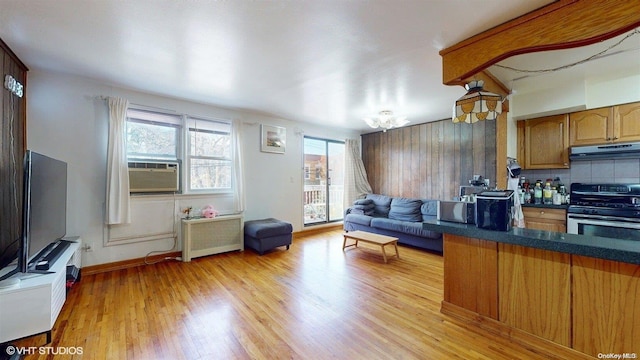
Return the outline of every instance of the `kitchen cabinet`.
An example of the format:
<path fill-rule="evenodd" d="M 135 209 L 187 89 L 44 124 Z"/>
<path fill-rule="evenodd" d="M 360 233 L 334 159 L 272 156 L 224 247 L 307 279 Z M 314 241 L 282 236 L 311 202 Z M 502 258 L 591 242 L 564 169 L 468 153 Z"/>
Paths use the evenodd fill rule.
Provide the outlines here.
<path fill-rule="evenodd" d="M 527 207 L 523 206 L 522 209 L 526 228 L 549 231 L 560 232 L 566 232 L 566 210 L 563 209 L 547 208 Z"/>
<path fill-rule="evenodd" d="M 629 103 L 610 107 L 587 110 L 570 114 L 569 124 L 570 142 L 570 146 L 592 145 L 623 142 L 640 141 L 640 103 Z"/>
<path fill-rule="evenodd" d="M 614 142 L 623 142 L 640 141 L 640 102 L 636 103 L 632 103 L 615 106 L 613 108 L 613 131 L 615 139 Z"/>
<path fill-rule="evenodd" d="M 557 115 L 525 120 L 518 122 L 518 136 L 519 142 L 518 159 L 525 159 L 521 165 L 524 169 L 542 169 L 569 168 L 569 139 L 568 134 L 569 118 L 567 114 Z"/>

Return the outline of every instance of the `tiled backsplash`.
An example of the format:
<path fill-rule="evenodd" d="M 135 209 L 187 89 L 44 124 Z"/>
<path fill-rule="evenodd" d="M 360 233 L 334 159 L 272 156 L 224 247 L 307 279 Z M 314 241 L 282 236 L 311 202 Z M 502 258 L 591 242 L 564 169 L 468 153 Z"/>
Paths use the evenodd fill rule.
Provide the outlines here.
<path fill-rule="evenodd" d="M 602 160 L 584 161 L 577 161 L 571 162 L 571 169 L 525 170 L 521 171 L 521 176 L 524 176 L 532 182 L 538 179 L 545 180 L 549 178 L 553 179 L 558 176 L 563 184 L 568 185 L 575 182 L 590 183 L 640 183 L 640 159 L 635 158 L 631 159 Z"/>

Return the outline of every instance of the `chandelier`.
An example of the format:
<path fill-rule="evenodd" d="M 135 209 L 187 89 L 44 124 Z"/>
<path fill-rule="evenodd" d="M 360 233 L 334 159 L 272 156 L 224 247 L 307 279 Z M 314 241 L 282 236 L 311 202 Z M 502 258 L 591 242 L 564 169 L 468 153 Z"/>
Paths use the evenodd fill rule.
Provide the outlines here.
<path fill-rule="evenodd" d="M 392 111 L 386 110 L 379 112 L 378 117 L 368 118 L 363 119 L 370 127 L 375 128 L 381 127 L 385 133 L 389 129 L 406 125 L 406 124 L 410 122 L 406 119 L 406 116 L 394 116 Z"/>
<path fill-rule="evenodd" d="M 484 81 L 480 80 L 475 80 L 470 82 L 465 87 L 468 92 L 454 103 L 452 122 L 457 123 L 461 122 L 470 123 L 474 123 L 480 120 L 495 120 L 502 111 L 502 96 L 489 92 L 483 90 Z"/>

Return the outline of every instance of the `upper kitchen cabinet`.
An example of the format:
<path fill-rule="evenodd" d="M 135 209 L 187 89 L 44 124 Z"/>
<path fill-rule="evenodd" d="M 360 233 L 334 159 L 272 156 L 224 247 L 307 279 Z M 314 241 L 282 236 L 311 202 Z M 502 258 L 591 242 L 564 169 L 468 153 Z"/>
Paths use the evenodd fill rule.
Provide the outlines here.
<path fill-rule="evenodd" d="M 567 114 L 557 115 L 525 120 L 518 122 L 518 136 L 520 143 L 518 147 L 518 159 L 524 159 L 524 163 L 520 165 L 525 169 L 540 169 L 569 168 L 569 157 L 568 151 L 569 145 L 568 126 L 569 120 Z"/>
<path fill-rule="evenodd" d="M 621 142 L 640 141 L 640 103 L 631 103 L 620 105 L 613 107 L 613 142 Z"/>
<path fill-rule="evenodd" d="M 621 142 L 640 141 L 640 103 L 631 103 L 611 107 L 601 108 L 583 111 L 570 114 L 569 126 L 570 132 L 570 146 L 592 145 Z"/>

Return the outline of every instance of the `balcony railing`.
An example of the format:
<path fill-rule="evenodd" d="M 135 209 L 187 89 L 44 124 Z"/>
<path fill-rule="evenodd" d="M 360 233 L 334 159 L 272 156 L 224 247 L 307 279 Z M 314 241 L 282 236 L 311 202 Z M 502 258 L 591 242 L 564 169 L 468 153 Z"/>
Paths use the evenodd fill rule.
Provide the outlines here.
<path fill-rule="evenodd" d="M 327 221 L 326 206 L 327 208 L 326 185 L 304 185 L 304 220 L 305 224 L 310 223 L 323 222 Z M 337 186 L 331 185 L 329 193 L 330 220 L 337 220 L 343 218 L 343 198 L 344 190 L 343 186 Z"/>

